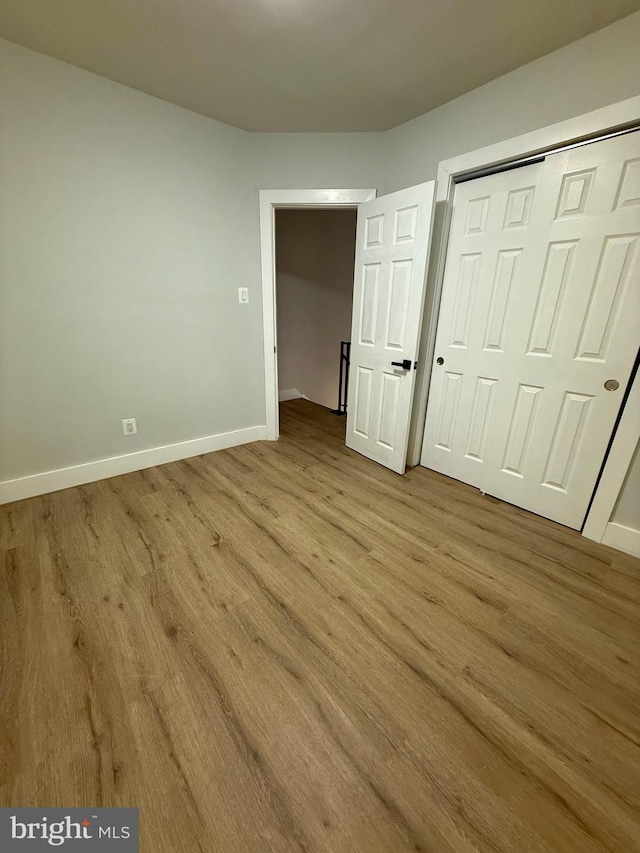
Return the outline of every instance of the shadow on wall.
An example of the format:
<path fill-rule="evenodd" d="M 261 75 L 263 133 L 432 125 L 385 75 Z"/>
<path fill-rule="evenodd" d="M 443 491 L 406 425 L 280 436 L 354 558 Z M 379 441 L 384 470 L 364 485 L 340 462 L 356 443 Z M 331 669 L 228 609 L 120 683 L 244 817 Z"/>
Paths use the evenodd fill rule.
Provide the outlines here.
<path fill-rule="evenodd" d="M 335 408 L 337 404 L 339 374 L 340 340 L 350 340 L 357 210 L 312 210 L 286 209 L 276 211 L 276 282 L 278 349 L 278 378 L 281 397 L 303 396 L 326 407 Z"/>

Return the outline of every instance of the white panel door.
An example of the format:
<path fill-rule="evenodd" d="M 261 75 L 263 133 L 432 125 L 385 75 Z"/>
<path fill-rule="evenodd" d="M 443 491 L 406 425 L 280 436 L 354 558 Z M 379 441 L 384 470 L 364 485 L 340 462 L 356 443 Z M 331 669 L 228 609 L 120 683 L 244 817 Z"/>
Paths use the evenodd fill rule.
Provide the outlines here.
<path fill-rule="evenodd" d="M 544 162 L 463 183 L 456 188 L 437 338 L 434 361 L 421 464 L 475 485 L 486 492 L 574 528 L 582 524 L 640 343 L 640 133 L 634 133 L 546 157 Z M 615 391 L 604 388 L 609 379 L 619 383 Z"/>
<path fill-rule="evenodd" d="M 405 472 L 409 425 L 415 380 L 414 362 L 417 357 L 435 182 L 429 182 L 363 203 L 358 210 L 349 386 L 348 396 L 346 446 L 399 473 Z"/>

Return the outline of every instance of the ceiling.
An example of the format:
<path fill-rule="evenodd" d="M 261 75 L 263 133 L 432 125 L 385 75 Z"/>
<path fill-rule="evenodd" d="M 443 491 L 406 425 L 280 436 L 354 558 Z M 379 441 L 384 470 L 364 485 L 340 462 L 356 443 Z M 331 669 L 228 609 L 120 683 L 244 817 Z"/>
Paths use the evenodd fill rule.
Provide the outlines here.
<path fill-rule="evenodd" d="M 388 129 L 436 107 L 515 68 L 567 44 L 639 9 L 639 0 L 357 0 L 0 0 L 0 36 L 155 96 L 235 126 L 254 131 L 371 131 Z"/>

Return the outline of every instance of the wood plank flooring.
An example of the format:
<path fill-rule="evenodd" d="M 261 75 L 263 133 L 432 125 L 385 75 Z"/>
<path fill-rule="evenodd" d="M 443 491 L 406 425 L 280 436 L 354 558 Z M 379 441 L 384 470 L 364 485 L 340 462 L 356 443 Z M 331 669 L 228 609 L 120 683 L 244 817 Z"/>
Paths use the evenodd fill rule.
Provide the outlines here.
<path fill-rule="evenodd" d="M 526 853 L 632 853 L 640 850 L 640 562 L 423 468 L 399 477 L 344 448 L 344 420 L 304 400 L 282 406 L 282 437 L 0 507 L 0 806 L 138 806 L 143 853 L 249 853 L 305 851 L 317 853 Z"/>

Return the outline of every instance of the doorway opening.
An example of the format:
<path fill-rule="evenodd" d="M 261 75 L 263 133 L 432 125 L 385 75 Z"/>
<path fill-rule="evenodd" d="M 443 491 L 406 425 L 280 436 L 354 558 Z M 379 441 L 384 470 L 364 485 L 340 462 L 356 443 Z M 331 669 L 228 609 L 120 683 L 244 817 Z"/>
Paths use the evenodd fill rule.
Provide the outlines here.
<path fill-rule="evenodd" d="M 400 474 L 405 472 L 417 359 L 433 209 L 434 182 L 427 182 L 377 198 L 375 190 L 260 190 L 260 210 L 266 411 L 266 438 L 276 440 L 279 435 L 279 419 L 276 296 L 276 212 L 282 208 L 357 208 L 357 220 L 351 321 L 350 378 L 347 401 L 346 446 Z"/>
<path fill-rule="evenodd" d="M 307 418 L 315 412 L 320 417 L 339 409 L 344 390 L 344 368 L 342 372 L 343 381 L 340 389 L 342 343 L 350 340 L 352 313 L 357 211 L 356 206 L 339 209 L 284 208 L 275 210 L 275 269 L 277 318 L 276 333 L 278 395 L 281 423 L 284 414 L 288 429 L 295 424 L 296 413 L 306 412 Z M 337 423 L 332 431 L 345 437 L 345 417 L 334 415 Z M 327 410 L 321 413 L 301 401 L 308 401 Z"/>
<path fill-rule="evenodd" d="M 376 189 L 317 189 L 259 190 L 260 208 L 261 262 L 264 354 L 266 437 L 270 440 L 277 440 L 279 436 L 279 394 L 277 340 L 276 281 L 276 213 L 282 209 L 358 210 L 359 205 L 376 197 Z"/>

